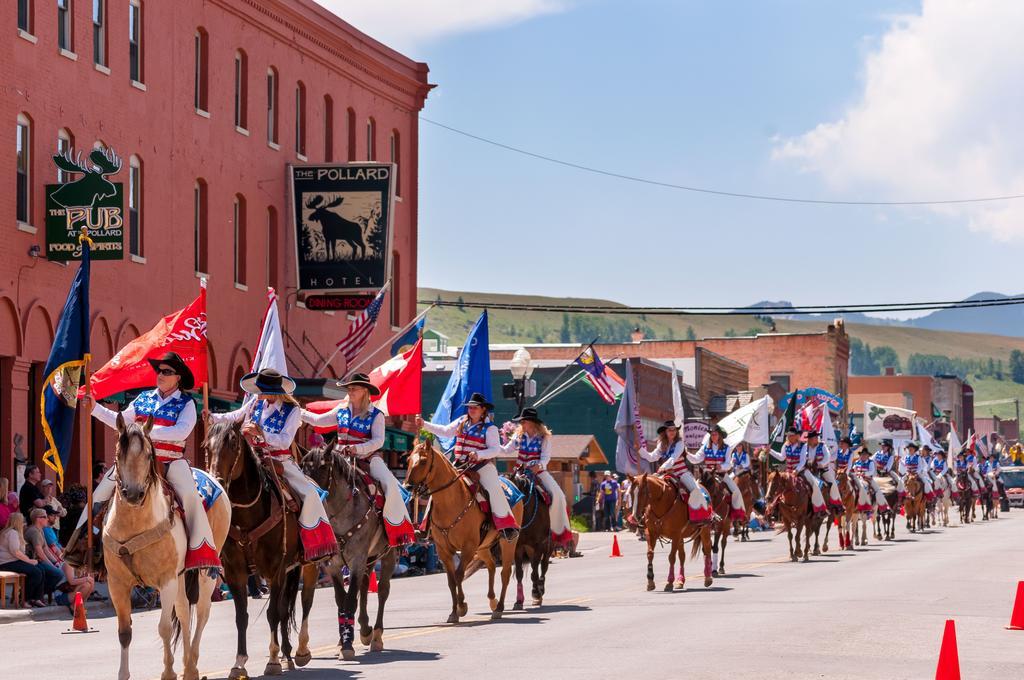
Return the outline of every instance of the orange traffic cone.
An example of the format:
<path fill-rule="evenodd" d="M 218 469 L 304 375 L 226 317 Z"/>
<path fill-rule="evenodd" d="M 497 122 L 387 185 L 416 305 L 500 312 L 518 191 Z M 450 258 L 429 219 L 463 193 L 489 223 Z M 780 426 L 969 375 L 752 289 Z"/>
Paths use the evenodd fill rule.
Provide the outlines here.
<path fill-rule="evenodd" d="M 1018 583 L 1014 607 L 1011 617 L 1010 624 L 1006 628 L 1009 630 L 1024 630 L 1024 580 Z"/>
<path fill-rule="evenodd" d="M 368 592 L 371 593 L 378 593 L 378 584 L 376 576 L 375 570 L 371 570 L 369 579 Z"/>
<path fill-rule="evenodd" d="M 74 615 L 72 628 L 64 633 L 88 633 L 97 632 L 96 629 L 89 628 L 86 617 L 86 611 L 81 592 L 76 592 L 74 604 Z"/>
<path fill-rule="evenodd" d="M 954 620 L 947 620 L 946 623 L 937 667 L 936 671 L 935 680 L 960 680 L 960 671 L 956 638 L 955 625 Z"/>
<path fill-rule="evenodd" d="M 612 546 L 611 553 L 610 557 L 622 557 L 622 556 L 617 538 L 617 535 L 613 535 L 613 541 Z"/>

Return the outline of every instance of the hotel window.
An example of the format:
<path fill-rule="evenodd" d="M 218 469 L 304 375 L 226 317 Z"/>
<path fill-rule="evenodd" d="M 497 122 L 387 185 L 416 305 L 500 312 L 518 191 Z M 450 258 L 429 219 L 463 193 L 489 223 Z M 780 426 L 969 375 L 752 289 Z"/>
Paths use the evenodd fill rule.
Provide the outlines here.
<path fill-rule="evenodd" d="M 58 24 L 57 28 L 58 46 L 61 50 L 73 52 L 73 25 L 72 0 L 57 0 L 57 12 Z"/>
<path fill-rule="evenodd" d="M 32 34 L 32 28 L 33 0 L 17 0 L 17 25 L 20 30 L 28 34 Z"/>
<path fill-rule="evenodd" d="M 16 220 L 27 224 L 31 224 L 31 165 L 32 161 L 31 152 L 31 122 L 25 114 L 19 114 L 17 118 L 16 153 Z"/>
<path fill-rule="evenodd" d="M 101 66 L 107 66 L 106 7 L 105 8 L 106 0 L 92 0 L 92 14 L 93 30 L 94 52 L 94 63 Z"/>
<path fill-rule="evenodd" d="M 333 99 L 328 95 L 324 95 L 324 161 L 329 163 L 333 161 Z"/>
<path fill-rule="evenodd" d="M 58 130 L 57 149 L 57 155 L 66 155 L 70 154 L 74 143 L 73 135 L 66 129 Z M 63 170 L 58 167 L 56 175 L 57 182 L 62 184 L 74 180 L 74 173 Z"/>
<path fill-rule="evenodd" d="M 208 273 L 207 262 L 207 215 L 208 193 L 206 182 L 202 179 L 197 179 L 194 185 L 194 265 L 196 273 Z"/>
<path fill-rule="evenodd" d="M 346 123 L 347 127 L 347 161 L 354 162 L 357 156 L 356 145 L 356 113 L 351 107 L 347 109 Z"/>
<path fill-rule="evenodd" d="M 244 51 L 238 50 L 235 54 L 235 62 L 234 75 L 235 79 L 234 102 L 234 111 L 235 127 L 243 129 L 247 129 L 247 57 Z"/>
<path fill-rule="evenodd" d="M 267 141 L 271 144 L 278 145 L 278 77 L 275 69 L 272 66 L 267 73 Z"/>
<path fill-rule="evenodd" d="M 267 286 L 273 288 L 277 288 L 278 282 L 277 276 L 278 264 L 278 251 L 279 245 L 277 211 L 272 205 L 267 210 Z"/>
<path fill-rule="evenodd" d="M 392 130 L 390 141 L 390 162 L 394 164 L 394 190 L 396 196 L 401 196 L 401 172 L 400 155 L 401 151 L 400 144 L 400 133 L 396 130 Z"/>
<path fill-rule="evenodd" d="M 297 84 L 295 92 L 295 148 L 297 155 L 306 156 L 306 88 L 300 80 Z"/>
<path fill-rule="evenodd" d="M 194 106 L 197 111 L 208 112 L 208 35 L 203 28 L 198 28 L 194 34 L 195 60 L 194 85 Z"/>
<path fill-rule="evenodd" d="M 246 202 L 244 197 L 238 193 L 235 197 L 233 209 L 234 243 L 234 280 L 237 285 L 246 286 Z"/>
<path fill-rule="evenodd" d="M 143 33 L 142 28 L 142 13 L 141 0 L 131 0 L 129 7 L 129 71 L 131 80 L 140 83 L 144 82 L 142 40 Z"/>
<path fill-rule="evenodd" d="M 143 245 L 143 226 L 141 213 L 143 196 L 142 187 L 143 176 L 141 159 L 134 155 L 129 158 L 128 189 L 128 214 L 129 248 L 130 255 L 140 258 L 144 256 Z"/>
<path fill-rule="evenodd" d="M 787 393 L 790 391 L 790 375 L 786 374 L 776 374 L 769 377 L 770 381 L 778 383 Z"/>
<path fill-rule="evenodd" d="M 397 251 L 393 251 L 392 256 L 392 266 L 391 277 L 393 284 L 390 289 L 390 300 L 391 304 L 390 311 L 390 322 L 393 327 L 397 327 L 401 325 L 401 309 L 400 286 L 400 256 Z"/>
<path fill-rule="evenodd" d="M 376 126 L 374 118 L 370 117 L 367 121 L 366 132 L 367 160 L 372 161 L 376 160 L 375 138 L 376 134 Z"/>

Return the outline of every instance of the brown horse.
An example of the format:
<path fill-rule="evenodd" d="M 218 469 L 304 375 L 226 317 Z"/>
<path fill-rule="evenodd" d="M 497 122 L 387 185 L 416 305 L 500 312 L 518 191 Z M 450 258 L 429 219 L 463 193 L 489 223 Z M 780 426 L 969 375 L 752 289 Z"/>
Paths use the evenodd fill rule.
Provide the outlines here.
<path fill-rule="evenodd" d="M 837 473 L 836 478 L 838 483 L 843 504 L 843 512 L 839 517 L 839 526 L 838 531 L 841 550 L 856 550 L 855 546 L 866 544 L 866 525 L 862 537 L 858 531 L 858 524 L 861 514 L 858 508 L 858 498 L 860 491 L 859 487 L 844 470 Z"/>
<path fill-rule="evenodd" d="M 969 479 L 966 472 L 959 472 L 956 476 L 956 486 L 958 493 L 958 505 L 961 521 L 961 525 L 971 523 L 974 519 L 974 514 L 975 496 Z"/>
<path fill-rule="evenodd" d="M 515 576 L 517 584 L 516 599 L 512 610 L 524 610 L 525 594 L 523 584 L 525 562 L 529 561 L 531 569 L 532 593 L 532 602 L 534 606 L 542 606 L 546 587 L 546 576 L 554 546 L 551 534 L 551 526 L 549 508 L 543 503 L 539 488 L 540 482 L 528 468 L 522 468 L 517 471 L 512 480 L 524 495 L 523 508 L 523 519 L 515 553 Z"/>
<path fill-rule="evenodd" d="M 916 474 L 908 474 L 905 482 L 907 495 L 904 501 L 904 510 L 906 518 L 908 531 L 915 533 L 919 531 L 924 531 L 927 508 L 924 486 Z"/>
<path fill-rule="evenodd" d="M 405 483 L 418 494 L 430 496 L 429 522 L 431 535 L 437 548 L 439 558 L 446 569 L 452 601 L 452 609 L 447 621 L 456 624 L 468 611 L 463 585 L 467 567 L 474 557 L 482 561 L 487 568 L 489 577 L 488 596 L 492 619 L 500 619 L 504 610 L 505 599 L 515 558 L 516 540 L 500 542 L 502 584 L 500 598 L 495 598 L 494 583 L 496 562 L 490 548 L 499 540 L 499 533 L 493 526 L 488 515 L 481 509 L 468 485 L 463 479 L 465 473 L 456 469 L 447 456 L 433 448 L 432 440 L 418 442 L 409 457 Z M 517 522 L 521 524 L 523 511 L 521 503 L 511 508 Z M 460 559 L 456 568 L 454 558 L 457 553 Z"/>
<path fill-rule="evenodd" d="M 232 520 L 227 542 L 223 550 L 224 582 L 228 585 L 234 603 L 237 640 L 236 661 L 229 674 L 230 679 L 249 677 L 244 666 L 248 659 L 246 637 L 248 622 L 248 603 L 247 580 L 251 572 L 266 579 L 270 585 L 267 619 L 272 633 L 265 675 L 280 675 L 283 669 L 278 655 L 283 651 L 289 670 L 294 669 L 289 631 L 293 623 L 300 569 L 303 558 L 296 514 L 288 509 L 257 456 L 241 432 L 241 423 L 220 422 L 211 425 L 204 445 L 210 454 L 210 471 L 224 487 L 232 508 Z"/>
<path fill-rule="evenodd" d="M 725 552 L 730 532 L 733 526 L 746 526 L 746 521 L 735 520 L 731 519 L 731 492 L 721 480 L 717 474 L 706 471 L 702 478 L 702 482 L 712 498 L 712 506 L 715 512 L 722 520 L 716 524 L 713 530 L 712 553 L 712 576 L 725 575 Z M 740 491 L 748 518 L 755 498 L 755 481 L 751 474 L 742 474 L 735 480 Z"/>
<path fill-rule="evenodd" d="M 154 421 L 151 416 L 143 427 L 133 422 L 126 423 L 119 413 L 117 417 L 116 472 L 117 488 L 103 524 L 103 549 L 111 600 L 117 616 L 119 641 L 121 648 L 119 680 L 129 679 L 128 651 L 132 639 L 131 590 L 139 584 L 160 590 L 161 611 L 158 628 L 163 644 L 163 680 L 174 680 L 177 676 L 173 669 L 172 636 L 183 641 L 183 677 L 187 680 L 196 680 L 200 676 L 197 668 L 200 642 L 210 611 L 214 580 L 207 573 L 182 575 L 187 543 L 184 524 L 173 510 L 169 496 L 163 489 L 154 450 L 149 435 Z M 224 545 L 232 513 L 224 494 L 220 494 L 207 513 L 217 550 Z M 195 632 L 189 636 L 193 610 L 195 614 Z"/>
<path fill-rule="evenodd" d="M 681 498 L 677 487 L 663 478 L 645 473 L 635 479 L 637 498 L 637 515 L 644 528 L 648 546 L 647 555 L 647 591 L 655 590 L 653 559 L 655 547 L 660 539 L 670 541 L 668 554 L 669 564 L 668 578 L 664 590 L 668 593 L 676 587 L 685 588 L 684 554 L 683 547 L 686 539 L 693 541 L 691 558 L 695 557 L 700 548 L 704 553 L 704 587 L 710 587 L 713 582 L 712 569 L 711 542 L 712 526 L 689 523 L 689 505 Z M 678 582 L 674 576 L 676 556 L 680 561 Z"/>
<path fill-rule="evenodd" d="M 899 512 L 901 505 L 896 485 L 889 476 L 876 477 L 875 480 L 882 492 L 888 506 L 888 510 L 882 511 L 875 506 L 874 520 L 875 536 L 876 540 L 894 540 L 895 534 L 896 517 Z"/>
<path fill-rule="evenodd" d="M 797 561 L 802 557 L 804 562 L 809 561 L 810 547 L 810 536 L 821 528 L 822 517 L 813 512 L 811 501 L 811 490 L 803 478 L 789 472 L 774 471 L 769 474 L 766 495 L 766 517 L 776 516 L 783 522 L 788 536 L 791 561 Z M 801 551 L 800 545 L 801 533 L 804 538 L 804 546 Z"/>

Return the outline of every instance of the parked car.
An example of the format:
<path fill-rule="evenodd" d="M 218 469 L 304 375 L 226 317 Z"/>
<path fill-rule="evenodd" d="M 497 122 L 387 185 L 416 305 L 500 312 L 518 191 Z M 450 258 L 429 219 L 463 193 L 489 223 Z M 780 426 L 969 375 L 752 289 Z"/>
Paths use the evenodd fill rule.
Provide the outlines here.
<path fill-rule="evenodd" d="M 1001 479 L 1004 485 L 1007 497 L 1010 505 L 1024 508 L 1024 466 L 1008 466 L 1002 468 Z"/>

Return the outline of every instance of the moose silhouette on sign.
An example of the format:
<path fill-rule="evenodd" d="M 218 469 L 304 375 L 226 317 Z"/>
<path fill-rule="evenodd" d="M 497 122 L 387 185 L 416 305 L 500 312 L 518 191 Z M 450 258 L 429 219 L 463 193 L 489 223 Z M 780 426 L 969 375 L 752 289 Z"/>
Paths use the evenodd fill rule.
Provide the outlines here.
<path fill-rule="evenodd" d="M 308 217 L 308 222 L 319 222 L 326 246 L 328 260 L 342 259 L 337 250 L 337 242 L 342 241 L 348 244 L 352 250 L 354 259 L 363 259 L 366 255 L 366 246 L 361 225 L 345 218 L 329 209 L 340 205 L 344 199 L 342 195 L 323 205 L 323 195 L 316 194 L 305 203 L 306 208 L 314 211 Z"/>
<path fill-rule="evenodd" d="M 86 207 L 95 208 L 97 202 L 107 197 L 116 195 L 116 187 L 105 176 L 116 174 L 122 167 L 122 160 L 108 149 L 95 149 L 88 156 L 93 165 L 83 164 L 81 154 L 73 160 L 69 151 L 53 157 L 56 166 L 63 171 L 71 173 L 81 173 L 81 178 L 64 184 L 50 194 L 51 198 L 60 205 L 66 208 L 73 207 Z"/>

